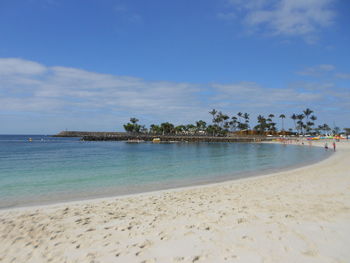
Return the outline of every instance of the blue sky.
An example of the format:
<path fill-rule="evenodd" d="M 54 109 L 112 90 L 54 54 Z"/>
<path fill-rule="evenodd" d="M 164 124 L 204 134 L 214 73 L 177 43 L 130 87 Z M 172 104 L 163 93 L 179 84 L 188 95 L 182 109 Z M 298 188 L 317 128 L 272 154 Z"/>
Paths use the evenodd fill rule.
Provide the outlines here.
<path fill-rule="evenodd" d="M 209 110 L 215 108 L 231 115 L 241 111 L 250 113 L 253 125 L 258 114 L 292 115 L 308 107 L 314 110 L 320 124 L 326 123 L 343 127 L 350 127 L 350 31 L 350 2 L 342 0 L 185 0 L 170 1 L 156 0 L 1 0 L 0 8 L 0 134 L 13 133 L 55 133 L 61 130 L 122 130 L 122 125 L 131 117 L 138 117 L 143 124 L 159 123 L 168 120 L 176 124 L 193 122 L 200 119 L 210 120 Z M 286 120 L 286 126 L 292 126 L 292 120 Z"/>

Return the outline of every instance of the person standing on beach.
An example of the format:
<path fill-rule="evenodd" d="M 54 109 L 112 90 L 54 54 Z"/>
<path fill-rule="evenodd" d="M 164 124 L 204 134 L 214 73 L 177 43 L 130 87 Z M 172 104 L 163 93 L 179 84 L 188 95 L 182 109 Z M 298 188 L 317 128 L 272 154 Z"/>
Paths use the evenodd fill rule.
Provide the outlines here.
<path fill-rule="evenodd" d="M 336 144 L 337 143 L 333 142 L 333 147 L 335 153 L 336 150 Z"/>
<path fill-rule="evenodd" d="M 328 148 L 328 143 L 326 142 L 324 146 L 324 147 L 327 152 Z"/>

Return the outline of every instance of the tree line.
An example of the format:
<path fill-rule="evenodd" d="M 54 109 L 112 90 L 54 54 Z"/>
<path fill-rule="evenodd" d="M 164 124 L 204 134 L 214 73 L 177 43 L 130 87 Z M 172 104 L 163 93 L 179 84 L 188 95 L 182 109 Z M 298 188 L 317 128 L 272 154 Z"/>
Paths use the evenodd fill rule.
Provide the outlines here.
<path fill-rule="evenodd" d="M 334 134 L 339 134 L 341 128 L 335 127 L 332 130 L 327 123 L 316 126 L 317 117 L 313 114 L 313 110 L 308 108 L 299 113 L 293 113 L 290 117 L 293 121 L 294 125 L 294 129 L 292 128 L 285 130 L 284 126 L 285 114 L 281 114 L 277 116 L 270 114 L 266 117 L 262 115 L 257 115 L 257 125 L 251 127 L 250 122 L 250 114 L 241 112 L 239 112 L 235 115 L 231 116 L 215 109 L 208 111 L 212 118 L 211 123 L 209 124 L 202 120 L 196 121 L 195 124 L 180 125 L 176 126 L 170 122 L 166 122 L 159 124 L 151 124 L 149 128 L 144 125 L 139 124 L 139 120 L 136 118 L 130 118 L 130 122 L 123 125 L 126 132 L 131 133 L 137 133 L 157 135 L 196 135 L 219 136 L 225 136 L 229 133 L 240 133 L 253 131 L 257 134 L 265 135 L 268 134 L 289 134 L 304 135 L 308 134 L 313 135 L 333 133 Z M 280 119 L 281 129 L 278 131 L 276 118 Z"/>

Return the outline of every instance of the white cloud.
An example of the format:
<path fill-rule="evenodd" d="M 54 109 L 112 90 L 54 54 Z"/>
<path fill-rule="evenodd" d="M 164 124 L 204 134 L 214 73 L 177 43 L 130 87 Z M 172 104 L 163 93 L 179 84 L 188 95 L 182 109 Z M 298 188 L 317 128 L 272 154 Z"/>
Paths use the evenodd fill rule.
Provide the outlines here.
<path fill-rule="evenodd" d="M 335 74 L 335 77 L 341 79 L 350 79 L 350 73 L 339 73 Z"/>
<path fill-rule="evenodd" d="M 269 108 L 273 107 L 277 108 L 281 108 L 281 105 L 294 105 L 302 103 L 314 103 L 314 102 L 322 99 L 322 95 L 320 94 L 301 91 L 297 89 L 289 88 L 270 88 L 262 87 L 256 83 L 252 82 L 239 82 L 241 83 L 229 84 L 213 84 L 212 87 L 218 91 L 218 95 L 214 99 L 222 102 L 223 101 L 228 101 L 232 105 L 240 105 L 244 106 L 249 104 L 251 108 Z"/>
<path fill-rule="evenodd" d="M 153 122 L 172 121 L 174 124 L 192 122 L 199 119 L 210 120 L 208 112 L 211 108 L 216 108 L 230 114 L 240 111 L 248 112 L 252 114 L 268 112 L 279 113 L 286 113 L 290 110 L 301 110 L 306 107 L 316 108 L 320 105 L 334 108 L 342 105 L 342 112 L 349 111 L 349 97 L 344 95 L 348 91 L 339 89 L 332 83 L 299 83 L 282 88 L 272 88 L 264 87 L 254 82 L 240 82 L 228 84 L 213 83 L 209 84 L 197 84 L 161 81 L 147 81 L 140 78 L 91 72 L 80 69 L 59 66 L 49 67 L 32 61 L 0 58 L 0 65 L 4 65 L 10 61 L 15 61 L 16 66 L 10 70 L 6 67 L 0 67 L 0 81 L 0 113 L 5 114 L 33 114 L 41 116 L 49 114 L 56 117 L 52 121 L 60 123 L 65 128 L 67 117 L 72 124 L 75 118 L 77 125 L 77 130 L 83 122 L 89 123 L 89 127 L 111 127 L 106 123 L 124 123 L 131 116 L 135 116 L 148 123 Z M 334 66 L 324 64 L 316 67 L 327 72 L 333 72 Z"/>
<path fill-rule="evenodd" d="M 0 75 L 6 76 L 7 75 L 24 74 L 25 75 L 40 74 L 44 73 L 46 70 L 46 68 L 40 64 L 35 62 L 25 60 L 17 58 L 3 58 L 1 59 L 0 60 Z"/>
<path fill-rule="evenodd" d="M 301 81 L 299 82 L 293 83 L 289 85 L 290 88 L 295 89 L 302 89 L 307 91 L 316 92 L 323 94 L 325 92 L 329 90 L 335 90 L 336 88 L 336 87 L 335 83 L 331 82 L 309 82 Z"/>
<path fill-rule="evenodd" d="M 335 70 L 335 66 L 328 64 L 321 64 L 320 66 L 319 64 L 319 69 L 325 71 L 331 71 Z"/>
<path fill-rule="evenodd" d="M 299 72 L 298 73 L 298 74 L 307 76 L 311 76 L 316 77 L 321 76 L 330 72 L 332 72 L 336 69 L 334 65 L 328 64 L 322 64 L 312 67 L 305 68 L 303 71 Z"/>
<path fill-rule="evenodd" d="M 243 15 L 243 23 L 251 29 L 262 31 L 262 32 L 274 35 L 291 36 L 302 36 L 309 42 L 313 42 L 317 37 L 317 33 L 319 29 L 327 27 L 331 25 L 335 17 L 335 13 L 331 6 L 336 0 L 248 0 L 228 0 L 232 8 Z"/>
<path fill-rule="evenodd" d="M 138 78 L 97 73 L 75 68 L 59 67 L 47 67 L 36 62 L 14 59 L 0 59 L 0 75 L 6 75 L 6 78 L 0 78 L 0 110 L 6 111 L 55 112 L 66 112 L 99 111 L 112 112 L 121 111 L 135 113 L 161 115 L 165 116 L 170 113 L 184 112 L 200 107 L 201 103 L 196 97 L 199 92 L 197 85 L 186 83 L 179 83 L 160 81 L 151 82 Z"/>

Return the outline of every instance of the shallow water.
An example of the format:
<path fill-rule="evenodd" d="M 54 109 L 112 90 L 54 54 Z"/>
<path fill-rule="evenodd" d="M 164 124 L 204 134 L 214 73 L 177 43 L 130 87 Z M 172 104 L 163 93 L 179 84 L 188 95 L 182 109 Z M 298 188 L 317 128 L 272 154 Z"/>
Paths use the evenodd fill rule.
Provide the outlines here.
<path fill-rule="evenodd" d="M 158 144 L 146 143 L 134 144 L 123 142 L 83 142 L 76 138 L 54 138 L 46 136 L 15 135 L 0 135 L 0 208 L 73 200 L 104 196 L 125 194 L 219 181 L 233 179 L 250 175 L 313 162 L 326 157 L 330 154 L 319 148 L 315 147 L 272 144 L 224 143 L 188 143 Z M 34 141 L 27 141 L 30 136 Z"/>

